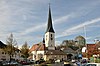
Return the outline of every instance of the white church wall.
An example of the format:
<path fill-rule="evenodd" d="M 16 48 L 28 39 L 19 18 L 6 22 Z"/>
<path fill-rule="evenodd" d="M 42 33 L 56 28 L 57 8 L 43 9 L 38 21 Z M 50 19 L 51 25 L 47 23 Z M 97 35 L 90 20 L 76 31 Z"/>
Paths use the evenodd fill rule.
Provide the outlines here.
<path fill-rule="evenodd" d="M 37 54 L 43 54 L 44 56 L 44 51 L 37 51 Z"/>
<path fill-rule="evenodd" d="M 33 59 L 31 60 L 36 60 L 36 51 L 32 51 L 31 53 L 33 54 Z"/>
<path fill-rule="evenodd" d="M 50 45 L 55 46 L 55 34 L 51 32 L 47 32 L 45 35 L 45 41 L 46 47 L 50 46 L 52 46 Z M 51 35 L 52 33 L 52 36 Z M 51 39 L 52 38 L 52 41 Z"/>
<path fill-rule="evenodd" d="M 35 56 L 38 56 L 40 54 L 44 55 L 44 51 L 32 51 L 33 57 L 32 61 L 33 60 L 37 60 L 38 57 Z"/>
<path fill-rule="evenodd" d="M 45 44 L 47 48 L 48 46 L 48 50 L 49 49 L 55 50 L 55 33 L 49 32 L 48 31 L 45 35 Z"/>

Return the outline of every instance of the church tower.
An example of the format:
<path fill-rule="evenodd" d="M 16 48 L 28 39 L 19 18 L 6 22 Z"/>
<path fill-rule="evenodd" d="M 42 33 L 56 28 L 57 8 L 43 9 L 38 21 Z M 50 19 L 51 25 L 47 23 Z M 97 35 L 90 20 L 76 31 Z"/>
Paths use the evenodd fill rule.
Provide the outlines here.
<path fill-rule="evenodd" d="M 49 4 L 49 9 L 48 20 L 47 29 L 45 33 L 45 45 L 48 49 L 49 50 L 55 50 L 55 32 L 53 28 L 52 22 L 51 11 L 50 6 Z"/>

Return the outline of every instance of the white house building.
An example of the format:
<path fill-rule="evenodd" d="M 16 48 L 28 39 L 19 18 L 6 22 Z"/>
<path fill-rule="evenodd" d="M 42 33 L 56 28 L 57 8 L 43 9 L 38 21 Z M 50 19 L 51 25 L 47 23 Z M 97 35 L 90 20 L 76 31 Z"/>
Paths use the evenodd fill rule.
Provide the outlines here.
<path fill-rule="evenodd" d="M 5 60 L 9 61 L 10 59 L 10 56 L 5 52 L 4 52 L 3 48 L 7 46 L 6 45 L 0 41 L 0 60 Z M 16 49 L 15 53 L 11 58 L 17 60 L 19 60 L 21 58 L 20 51 L 19 49 Z"/>

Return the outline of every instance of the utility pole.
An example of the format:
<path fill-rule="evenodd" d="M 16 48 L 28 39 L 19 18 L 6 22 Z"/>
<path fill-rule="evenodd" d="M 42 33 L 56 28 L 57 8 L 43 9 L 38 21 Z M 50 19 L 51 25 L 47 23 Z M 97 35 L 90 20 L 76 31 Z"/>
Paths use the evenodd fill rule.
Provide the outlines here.
<path fill-rule="evenodd" d="M 86 25 L 84 25 L 84 30 L 85 40 L 87 39 L 86 29 Z M 86 50 L 86 58 L 88 58 L 88 48 L 86 42 L 85 42 Z"/>

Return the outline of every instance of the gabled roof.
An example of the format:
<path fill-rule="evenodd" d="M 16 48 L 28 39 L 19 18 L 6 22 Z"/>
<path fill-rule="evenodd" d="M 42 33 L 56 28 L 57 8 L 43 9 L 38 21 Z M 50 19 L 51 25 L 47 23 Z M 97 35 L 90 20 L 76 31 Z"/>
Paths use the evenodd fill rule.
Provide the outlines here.
<path fill-rule="evenodd" d="M 3 42 L 0 41 L 0 48 L 2 48 L 6 46 Z"/>
<path fill-rule="evenodd" d="M 100 41 L 96 42 L 96 47 L 99 48 L 100 46 Z"/>
<path fill-rule="evenodd" d="M 92 49 L 96 47 L 96 44 L 87 44 L 87 49 Z"/>
<path fill-rule="evenodd" d="M 96 48 L 96 44 L 87 44 L 87 47 L 88 53 L 94 52 L 94 51 Z"/>
<path fill-rule="evenodd" d="M 37 51 L 44 51 L 45 49 L 45 44 L 40 44 L 36 50 Z"/>
<path fill-rule="evenodd" d="M 75 53 L 75 51 L 70 48 L 69 49 L 68 47 L 63 50 L 65 53 Z"/>
<path fill-rule="evenodd" d="M 41 51 L 45 50 L 45 44 L 37 43 L 39 44 L 34 44 L 30 50 L 31 51 Z"/>

